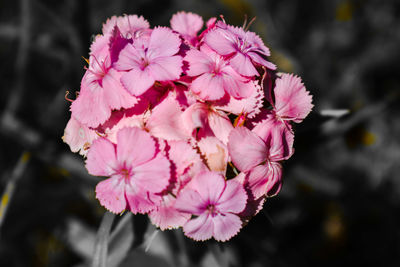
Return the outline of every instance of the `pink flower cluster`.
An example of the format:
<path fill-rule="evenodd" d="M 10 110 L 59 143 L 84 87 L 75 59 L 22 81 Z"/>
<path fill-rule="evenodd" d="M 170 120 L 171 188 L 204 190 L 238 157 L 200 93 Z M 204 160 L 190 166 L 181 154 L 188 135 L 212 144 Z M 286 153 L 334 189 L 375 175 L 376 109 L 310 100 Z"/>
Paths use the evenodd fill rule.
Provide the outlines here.
<path fill-rule="evenodd" d="M 279 192 L 282 182 L 282 161 L 288 159 L 293 153 L 294 134 L 291 122 L 300 123 L 312 109 L 312 98 L 306 90 L 299 77 L 291 74 L 279 74 L 274 71 L 276 67 L 267 58 L 271 53 L 258 35 L 241 27 L 235 27 L 215 18 L 209 19 L 203 32 L 203 21 L 200 16 L 192 13 L 179 12 L 170 21 L 171 27 L 156 27 L 152 29 L 143 17 L 132 15 L 110 18 L 103 26 L 102 34 L 97 36 L 91 46 L 86 72 L 82 80 L 79 96 L 71 104 L 72 116 L 66 127 L 63 139 L 70 147 L 73 152 L 78 152 L 86 158 L 86 168 L 91 175 L 107 177 L 96 186 L 96 196 L 104 207 L 115 214 L 128 210 L 135 213 L 148 214 L 150 220 L 162 230 L 182 227 L 185 235 L 195 240 L 213 239 L 224 242 L 235 236 L 249 219 L 260 211 L 266 197 L 274 196 Z"/>

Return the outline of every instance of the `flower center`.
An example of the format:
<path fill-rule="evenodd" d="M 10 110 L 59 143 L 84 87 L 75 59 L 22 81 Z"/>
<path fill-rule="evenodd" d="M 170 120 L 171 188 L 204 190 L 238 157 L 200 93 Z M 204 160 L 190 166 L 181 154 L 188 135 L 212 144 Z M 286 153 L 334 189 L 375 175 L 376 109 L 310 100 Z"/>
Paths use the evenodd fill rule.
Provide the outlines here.
<path fill-rule="evenodd" d="M 213 215 L 213 217 L 217 215 L 219 212 L 215 206 L 214 204 L 210 204 L 207 206 L 207 210 L 212 217 Z"/>

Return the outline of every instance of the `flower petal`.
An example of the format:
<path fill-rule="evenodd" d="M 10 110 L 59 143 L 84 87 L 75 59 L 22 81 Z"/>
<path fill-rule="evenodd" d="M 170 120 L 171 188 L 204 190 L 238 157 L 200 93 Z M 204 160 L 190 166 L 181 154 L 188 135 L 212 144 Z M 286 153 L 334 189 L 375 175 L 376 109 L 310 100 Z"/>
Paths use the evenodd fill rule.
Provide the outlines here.
<path fill-rule="evenodd" d="M 206 213 L 203 213 L 198 217 L 194 219 L 188 221 L 183 227 L 184 234 L 189 237 L 197 241 L 203 241 L 207 240 L 211 238 L 213 234 L 213 223 L 210 216 Z"/>
<path fill-rule="evenodd" d="M 129 71 L 130 72 L 124 73 L 121 77 L 121 82 L 125 89 L 129 91 L 132 95 L 137 96 L 139 96 L 146 92 L 154 84 L 155 80 L 151 74 L 149 68 L 144 68 L 143 70 L 138 68 L 134 68 Z"/>
<path fill-rule="evenodd" d="M 145 131 L 139 128 L 135 127 L 128 127 L 120 130 L 117 135 L 117 157 L 119 162 L 126 165 L 126 167 L 137 166 L 146 162 L 154 158 L 156 152 L 156 148 L 154 139 Z"/>
<path fill-rule="evenodd" d="M 126 203 L 124 189 L 125 183 L 121 182 L 116 178 L 111 177 L 111 178 L 102 181 L 97 184 L 96 189 L 96 197 L 105 208 L 114 213 L 120 213 L 126 209 Z"/>
<path fill-rule="evenodd" d="M 266 160 L 268 155 L 268 151 L 266 145 L 260 137 L 253 133 L 245 127 L 238 127 L 231 131 L 229 138 L 228 147 L 229 153 L 234 164 L 239 170 L 244 172 L 248 171 L 259 164 Z"/>
<path fill-rule="evenodd" d="M 230 62 L 233 69 L 237 71 L 241 75 L 250 77 L 254 76 L 258 76 L 259 74 L 253 64 L 251 60 L 248 56 L 238 52 L 231 58 Z"/>
<path fill-rule="evenodd" d="M 214 226 L 213 233 L 213 237 L 218 241 L 226 241 L 230 239 L 237 234 L 240 230 L 242 226 L 242 223 L 238 215 L 228 213 L 224 214 L 219 214 L 211 218 Z"/>
<path fill-rule="evenodd" d="M 190 86 L 190 89 L 202 99 L 207 100 L 217 100 L 221 98 L 225 95 L 225 91 L 223 87 L 223 83 L 222 78 L 220 75 L 214 75 L 210 73 L 204 73 L 193 81 Z"/>
<path fill-rule="evenodd" d="M 86 163 L 86 167 L 89 173 L 93 175 L 100 176 L 109 176 L 113 174 L 117 168 L 117 162 L 116 157 L 115 146 L 111 142 L 104 138 L 100 138 L 95 140 L 92 144 L 88 153 Z"/>
<path fill-rule="evenodd" d="M 234 180 L 227 180 L 225 189 L 220 198 L 218 203 L 217 208 L 221 213 L 225 213 L 229 212 L 234 213 L 239 213 L 243 211 L 246 205 L 247 197 L 247 195 L 243 187 L 243 185 L 238 182 Z"/>
<path fill-rule="evenodd" d="M 160 81 L 164 81 L 175 80 L 179 79 L 180 76 L 182 72 L 182 57 L 180 56 L 173 56 L 169 57 L 159 57 L 155 59 L 152 60 L 147 68 L 148 68 L 151 75 L 155 80 Z"/>
<path fill-rule="evenodd" d="M 166 27 L 157 27 L 152 31 L 151 35 L 148 49 L 147 54 L 150 60 L 161 57 L 167 57 L 172 56 L 178 53 L 181 41 L 178 35 L 172 32 L 172 30 Z"/>
<path fill-rule="evenodd" d="M 174 206 L 178 211 L 187 213 L 197 215 L 197 216 L 203 213 L 205 209 L 207 204 L 200 194 L 198 192 L 191 188 L 184 188 L 177 196 L 177 198 Z"/>

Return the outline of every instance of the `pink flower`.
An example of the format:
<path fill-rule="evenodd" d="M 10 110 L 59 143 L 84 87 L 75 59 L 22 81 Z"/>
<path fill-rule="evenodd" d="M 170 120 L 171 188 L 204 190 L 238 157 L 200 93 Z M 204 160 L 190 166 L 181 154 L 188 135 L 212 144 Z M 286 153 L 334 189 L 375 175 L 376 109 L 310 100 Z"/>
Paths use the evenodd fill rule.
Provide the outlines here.
<path fill-rule="evenodd" d="M 222 98 L 226 93 L 235 98 L 246 98 L 250 96 L 255 89 L 254 84 L 250 80 L 243 77 L 236 72 L 229 63 L 220 56 L 205 46 L 202 46 L 201 51 L 193 49 L 188 51 L 184 59 L 189 63 L 189 69 L 186 71 L 188 76 L 197 77 L 191 82 L 190 89 L 202 99 L 205 100 L 217 100 Z"/>
<path fill-rule="evenodd" d="M 95 128 L 106 121 L 110 116 L 112 110 L 117 110 L 121 108 L 129 108 L 133 106 L 137 103 L 137 99 L 129 94 L 122 86 L 120 82 L 121 74 L 111 67 L 111 58 L 108 43 L 110 39 L 110 35 L 98 36 L 91 47 L 91 52 L 89 60 L 89 66 L 82 80 L 80 93 L 78 98 L 72 103 L 71 108 L 72 115 L 80 122 L 90 127 Z"/>
<path fill-rule="evenodd" d="M 148 21 L 141 16 L 133 15 L 126 15 L 122 16 L 113 16 L 106 21 L 103 25 L 102 31 L 104 35 L 111 34 L 115 26 L 117 26 L 121 32 L 122 36 L 125 38 L 135 38 L 139 37 L 141 33 L 147 30 L 150 26 Z"/>
<path fill-rule="evenodd" d="M 281 178 L 282 174 L 280 161 L 290 156 L 291 147 L 293 140 L 290 135 L 286 138 L 286 134 L 291 134 L 283 130 L 286 128 L 274 128 L 273 124 L 265 124 L 264 139 L 253 132 L 244 127 L 239 127 L 232 130 L 229 139 L 228 148 L 232 161 L 238 169 L 246 174 L 247 182 L 255 198 L 256 199 L 264 195 L 272 196 L 279 192 L 281 185 Z"/>
<path fill-rule="evenodd" d="M 172 16 L 170 23 L 173 30 L 181 34 L 181 35 L 188 43 L 192 45 L 196 45 L 198 41 L 197 38 L 197 34 L 199 30 L 203 27 L 203 22 L 204 24 L 202 17 L 196 14 L 189 12 L 178 12 Z"/>
<path fill-rule="evenodd" d="M 299 123 L 308 115 L 311 110 L 313 106 L 312 101 L 312 97 L 309 93 L 305 88 L 300 78 L 292 74 L 282 74 L 280 78 L 276 79 L 276 83 L 274 89 L 275 103 L 271 103 L 274 107 L 275 112 L 278 118 L 285 121 L 291 121 Z"/>
<path fill-rule="evenodd" d="M 136 96 L 140 96 L 145 92 L 153 85 L 155 81 L 167 81 L 179 79 L 182 71 L 182 57 L 176 54 L 178 53 L 181 43 L 179 36 L 166 27 L 158 27 L 153 30 L 149 39 L 145 38 L 134 39 L 132 44 L 126 45 L 121 51 L 115 66 L 119 71 L 128 71 L 121 76 L 121 81 L 125 88 L 132 94 Z"/>
<path fill-rule="evenodd" d="M 273 70 L 277 67 L 265 58 L 270 55 L 270 51 L 264 44 L 260 37 L 253 32 L 246 31 L 242 28 L 235 27 L 219 22 L 215 28 L 215 29 L 209 31 L 204 37 L 205 43 L 219 54 L 230 58 L 230 64 L 239 74 L 250 77 L 259 75 L 259 74 L 254 65 L 254 63 L 261 65 Z"/>
<path fill-rule="evenodd" d="M 117 146 L 106 139 L 101 138 L 94 141 L 89 151 L 86 162 L 86 167 L 91 175 L 111 177 L 101 182 L 96 186 L 96 196 L 104 207 L 114 213 L 119 213 L 128 208 L 134 213 L 145 213 L 155 209 L 162 199 L 158 194 L 168 186 L 170 178 L 170 163 L 166 157 L 161 153 L 157 149 L 155 140 L 146 132 L 138 128 L 135 127 L 131 128 L 124 128 L 119 131 L 117 137 Z"/>
<path fill-rule="evenodd" d="M 72 152 L 78 152 L 85 157 L 89 148 L 92 143 L 98 136 L 95 131 L 82 124 L 73 117 L 71 117 L 67 124 L 67 125 L 64 131 L 64 136 L 62 137 L 63 141 L 69 145 Z"/>
<path fill-rule="evenodd" d="M 218 241 L 227 241 L 239 232 L 242 225 L 241 219 L 237 214 L 243 211 L 246 205 L 247 195 L 241 184 L 232 180 L 225 181 L 224 176 L 211 172 L 203 172 L 195 176 L 191 182 L 177 197 L 175 205 L 176 209 L 197 216 L 187 222 L 183 227 L 184 234 L 198 241 L 203 241 L 213 237 Z"/>

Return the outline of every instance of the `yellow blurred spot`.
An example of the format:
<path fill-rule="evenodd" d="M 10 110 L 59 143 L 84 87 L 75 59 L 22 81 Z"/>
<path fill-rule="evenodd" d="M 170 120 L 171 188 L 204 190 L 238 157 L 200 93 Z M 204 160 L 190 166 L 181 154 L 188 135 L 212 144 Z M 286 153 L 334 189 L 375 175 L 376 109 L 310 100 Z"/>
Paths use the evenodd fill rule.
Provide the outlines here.
<path fill-rule="evenodd" d="M 376 139 L 375 135 L 367 131 L 364 131 L 362 136 L 362 140 L 361 140 L 363 144 L 367 146 L 372 145 L 375 143 Z"/>
<path fill-rule="evenodd" d="M 245 14 L 249 16 L 250 19 L 252 16 L 251 8 L 249 5 L 249 4 L 242 0 L 220 0 L 220 2 L 221 2 L 232 11 L 235 17 L 235 19 L 239 21 L 239 20 L 242 21 L 244 20 L 244 16 Z"/>
<path fill-rule="evenodd" d="M 3 195 L 1 201 L 1 206 L 2 208 L 8 204 L 9 200 L 9 196 L 7 193 Z"/>
<path fill-rule="evenodd" d="M 25 163 L 30 159 L 31 155 L 31 153 L 30 152 L 26 152 L 22 155 L 22 159 L 21 159 L 23 163 Z"/>
<path fill-rule="evenodd" d="M 60 174 L 62 174 L 64 176 L 70 176 L 70 173 L 68 172 L 69 171 L 63 168 L 60 168 Z"/>
<path fill-rule="evenodd" d="M 344 228 L 341 216 L 338 214 L 330 214 L 324 224 L 324 229 L 325 233 L 329 239 L 339 239 L 342 235 L 344 231 Z"/>
<path fill-rule="evenodd" d="M 275 63 L 278 67 L 280 71 L 288 73 L 294 72 L 294 67 L 290 59 L 283 54 L 278 52 L 275 50 L 273 51 L 271 51 L 270 61 Z"/>
<path fill-rule="evenodd" d="M 349 1 L 343 1 L 337 6 L 336 13 L 336 19 L 339 21 L 348 21 L 352 19 L 353 7 L 352 3 Z"/>
<path fill-rule="evenodd" d="M 89 59 L 86 58 L 82 56 L 82 57 L 89 66 Z"/>

